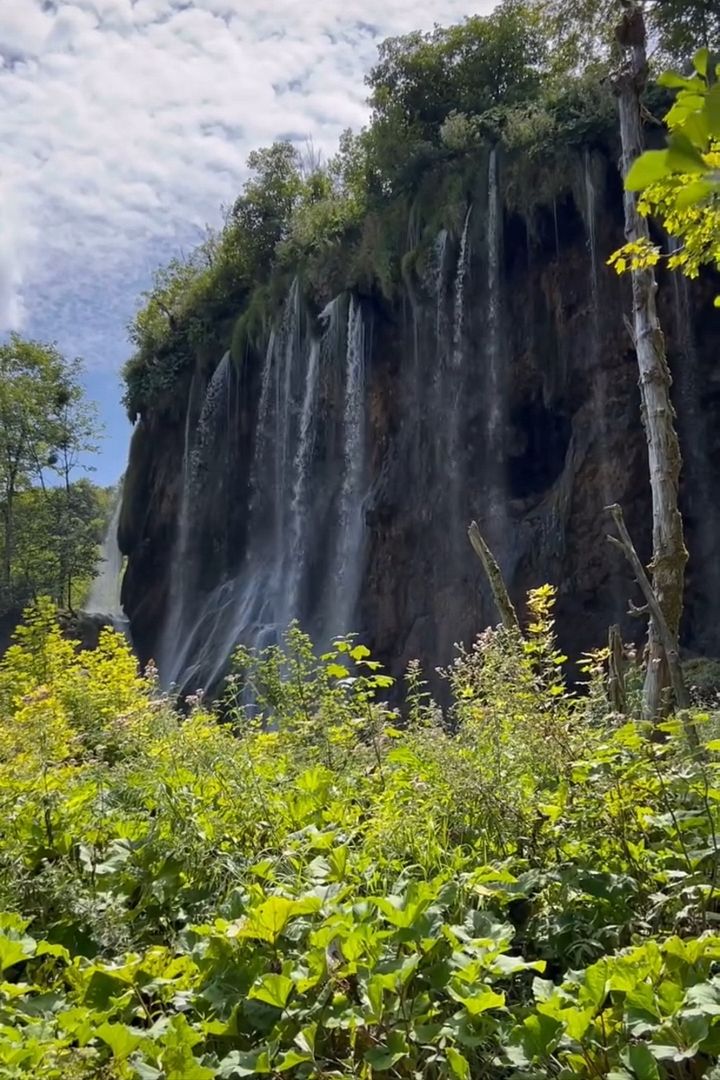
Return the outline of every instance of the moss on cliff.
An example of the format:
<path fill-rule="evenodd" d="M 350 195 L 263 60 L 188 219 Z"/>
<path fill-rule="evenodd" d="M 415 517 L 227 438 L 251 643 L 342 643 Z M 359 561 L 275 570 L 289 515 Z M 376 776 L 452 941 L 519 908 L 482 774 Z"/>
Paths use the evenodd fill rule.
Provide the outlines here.
<path fill-rule="evenodd" d="M 482 205 L 490 146 L 502 147 L 503 196 L 507 209 L 532 217 L 535 210 L 572 190 L 580 148 L 610 146 L 614 128 L 614 102 L 597 73 L 559 78 L 547 29 L 507 4 L 486 18 L 474 18 L 457 26 L 391 40 L 381 47 L 379 63 L 370 76 L 372 122 L 360 135 L 344 134 L 335 157 L 325 164 L 305 160 L 290 143 L 278 143 L 249 157 L 250 177 L 219 233 L 211 234 L 187 260 L 174 260 L 160 271 L 130 329 L 135 352 L 125 368 L 126 404 L 131 417 L 174 407 L 173 399 L 184 392 L 183 373 L 195 365 L 198 350 L 210 345 L 217 359 L 228 346 L 237 361 L 266 335 L 288 281 L 298 275 L 307 301 L 319 308 L 345 288 L 378 295 L 391 303 L 424 263 L 440 229 L 458 237 L 470 201 Z"/>

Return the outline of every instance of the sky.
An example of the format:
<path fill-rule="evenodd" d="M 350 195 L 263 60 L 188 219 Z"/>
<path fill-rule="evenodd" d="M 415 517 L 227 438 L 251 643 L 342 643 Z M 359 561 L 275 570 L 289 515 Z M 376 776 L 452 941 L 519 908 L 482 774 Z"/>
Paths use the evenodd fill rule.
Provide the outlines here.
<path fill-rule="evenodd" d="M 66 354 L 85 359 L 87 392 L 98 404 L 105 432 L 94 478 L 101 484 L 115 483 L 124 469 L 131 428 L 121 406 L 120 367 L 130 351 L 125 329 L 157 265 L 194 246 L 241 190 L 248 152 L 285 137 L 330 155 L 343 128 L 358 128 L 368 119 L 363 78 L 374 62 L 378 44 L 386 37 L 492 10 L 494 0 L 125 0 L 0 0 L 0 335 L 14 330 L 40 340 L 56 341 Z"/>

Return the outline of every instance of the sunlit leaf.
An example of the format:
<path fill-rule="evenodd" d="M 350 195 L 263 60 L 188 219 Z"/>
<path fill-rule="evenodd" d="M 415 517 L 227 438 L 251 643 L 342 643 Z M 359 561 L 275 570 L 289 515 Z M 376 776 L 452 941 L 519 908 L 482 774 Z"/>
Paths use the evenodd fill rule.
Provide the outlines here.
<path fill-rule="evenodd" d="M 271 973 L 264 976 L 249 991 L 248 998 L 257 999 L 282 1010 L 286 1005 L 294 986 L 293 981 L 284 975 Z"/>

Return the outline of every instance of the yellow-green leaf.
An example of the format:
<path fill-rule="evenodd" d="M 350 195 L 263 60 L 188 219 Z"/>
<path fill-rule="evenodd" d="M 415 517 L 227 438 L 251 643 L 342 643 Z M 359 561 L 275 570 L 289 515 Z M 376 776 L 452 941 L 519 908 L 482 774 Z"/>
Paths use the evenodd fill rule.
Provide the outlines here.
<path fill-rule="evenodd" d="M 450 1067 L 451 1074 L 459 1080 L 470 1080 L 470 1067 L 468 1062 L 464 1055 L 452 1047 L 448 1047 L 446 1052 L 448 1063 Z"/>
<path fill-rule="evenodd" d="M 249 998 L 261 1001 L 280 1009 L 284 1009 L 292 992 L 294 984 L 290 978 L 281 974 L 267 974 L 260 979 L 251 989 L 248 994 Z"/>

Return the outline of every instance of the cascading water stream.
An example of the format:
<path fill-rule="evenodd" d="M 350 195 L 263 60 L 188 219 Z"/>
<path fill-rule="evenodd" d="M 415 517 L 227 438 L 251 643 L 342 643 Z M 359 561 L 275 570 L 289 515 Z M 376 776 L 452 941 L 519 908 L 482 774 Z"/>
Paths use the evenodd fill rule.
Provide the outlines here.
<path fill-rule="evenodd" d="M 436 341 L 439 347 L 443 338 L 445 315 L 445 268 L 449 234 L 447 229 L 442 229 L 438 234 L 434 247 L 433 272 L 433 288 L 435 299 L 435 329 Z"/>
<path fill-rule="evenodd" d="M 435 301 L 434 321 L 435 347 L 434 366 L 432 377 L 427 439 L 429 446 L 434 479 L 450 459 L 452 440 L 449 425 L 443 425 L 437 430 L 437 418 L 448 414 L 445 407 L 448 378 L 448 323 L 446 302 L 447 298 L 447 259 L 449 234 L 447 229 L 442 229 L 435 240 L 431 270 L 432 275 L 428 284 Z M 442 490 L 447 490 L 443 483 Z"/>
<path fill-rule="evenodd" d="M 221 409 L 227 402 L 230 371 L 230 353 L 226 352 L 214 371 L 208 384 L 197 426 L 195 442 L 190 454 L 188 485 L 191 495 L 196 494 L 205 472 L 215 464 L 213 454 L 217 431 L 217 423 L 221 415 Z"/>
<path fill-rule="evenodd" d="M 184 432 L 183 473 L 176 537 L 171 561 L 169 602 L 158 660 L 160 677 L 164 685 L 172 685 L 183 671 L 188 640 L 187 627 L 187 609 L 195 578 L 195 566 L 192 550 L 192 515 L 204 473 L 210 468 L 214 442 L 215 426 L 228 392 L 230 369 L 230 353 L 226 352 L 210 378 L 205 394 L 193 442 L 192 429 L 196 378 L 194 374 L 189 393 Z"/>
<path fill-rule="evenodd" d="M 501 247 L 502 242 L 500 196 L 498 177 L 497 151 L 494 146 L 489 155 L 488 172 L 487 255 L 487 315 L 488 319 L 487 336 L 489 403 L 489 436 L 490 452 L 493 469 L 498 465 L 502 452 L 503 433 L 502 429 L 503 415 L 501 383 L 501 294 L 500 271 Z"/>
<path fill-rule="evenodd" d="M 609 446 L 611 441 L 607 428 L 609 421 L 608 367 L 602 362 L 601 341 L 601 312 L 602 306 L 600 268 L 597 233 L 598 213 L 596 186 L 593 177 L 593 159 L 587 149 L 583 156 L 583 169 L 582 184 L 584 196 L 584 217 L 590 266 L 591 329 L 589 354 L 588 359 L 595 386 L 595 407 L 600 420 L 598 427 L 598 469 L 597 516 L 599 536 L 604 538 L 605 530 L 604 507 L 617 501 L 617 492 L 613 487 Z M 610 587 L 614 618 L 621 618 L 626 606 L 625 587 L 620 575 L 613 574 Z"/>
<path fill-rule="evenodd" d="M 488 157 L 487 211 L 486 222 L 486 303 L 487 329 L 485 341 L 485 356 L 486 488 L 487 513 L 484 526 L 489 540 L 503 571 L 507 573 L 512 560 L 513 545 L 509 525 L 508 494 L 506 470 L 506 381 L 504 370 L 503 341 L 503 308 L 501 270 L 503 235 L 503 209 L 500 186 L 497 149 L 493 146 Z"/>
<path fill-rule="evenodd" d="M 599 308 L 598 297 L 599 286 L 597 242 L 597 204 L 595 187 L 592 176 L 592 170 L 590 153 L 586 150 L 583 157 L 583 172 L 585 203 L 585 217 L 587 232 L 588 248 L 591 261 L 591 287 L 594 313 L 598 313 Z"/>
<path fill-rule="evenodd" d="M 287 534 L 288 482 L 291 476 L 292 445 L 294 432 L 292 423 L 293 391 L 293 375 L 300 348 L 300 299 L 299 280 L 294 278 L 285 308 L 281 334 L 282 348 L 277 366 L 275 420 L 273 438 L 275 457 L 274 481 L 275 503 L 275 560 L 276 590 L 280 588 L 285 569 L 285 553 Z"/>
<path fill-rule="evenodd" d="M 123 559 L 118 542 L 118 530 L 122 505 L 122 480 L 116 494 L 113 510 L 100 551 L 100 565 L 98 573 L 93 582 L 85 608 L 86 613 L 105 616 L 119 629 L 124 629 L 127 623 L 121 602 L 121 592 L 123 568 Z"/>
<path fill-rule="evenodd" d="M 595 372 L 597 405 L 600 416 L 605 420 L 607 416 L 607 398 L 606 373 L 600 362 L 600 294 L 597 237 L 597 197 L 592 175 L 592 162 L 590 153 L 586 150 L 583 156 L 583 172 L 584 218 L 590 263 L 591 337 L 590 362 Z M 601 461 L 600 466 L 603 506 L 615 501 L 608 482 L 607 440 L 603 422 L 600 426 L 601 435 L 600 442 Z"/>
<path fill-rule="evenodd" d="M 190 487 L 191 465 L 191 423 L 194 410 L 198 373 L 194 370 L 190 385 L 185 418 L 182 464 L 182 476 L 175 537 L 171 554 L 167 606 L 157 659 L 160 678 L 164 685 L 170 685 L 169 672 L 175 668 L 175 658 L 181 645 L 181 631 L 182 613 L 185 602 L 185 583 L 181 574 L 187 562 L 187 552 L 190 533 L 190 508 L 191 496 Z"/>
<path fill-rule="evenodd" d="M 446 388 L 441 395 L 443 415 L 447 417 L 446 461 L 448 508 L 448 525 L 453 549 L 462 542 L 460 525 L 462 488 L 461 444 L 462 440 L 463 410 L 462 405 L 465 364 L 465 296 L 466 285 L 470 270 L 470 225 L 474 204 L 470 204 L 466 213 L 460 243 L 453 290 L 453 311 L 452 344 L 445 374 Z M 440 302 L 438 297 L 438 312 Z"/>
<path fill-rule="evenodd" d="M 465 281 L 469 265 L 470 252 L 469 237 L 470 222 L 474 205 L 470 204 L 466 214 L 461 238 L 455 284 L 454 303 L 453 338 L 453 366 L 457 369 L 462 369 L 464 358 L 464 315 Z"/>
<path fill-rule="evenodd" d="M 268 472 L 274 477 L 276 445 L 274 438 L 274 419 L 276 415 L 277 395 L 276 391 L 278 336 L 272 329 L 265 352 L 261 377 L 253 456 L 249 479 L 249 528 L 250 544 L 243 563 L 235 577 L 222 581 L 198 606 L 191 625 L 183 625 L 182 637 L 175 646 L 170 677 L 161 673 L 164 685 L 176 682 L 187 688 L 196 674 L 202 675 L 204 682 L 212 684 L 226 663 L 228 656 L 239 636 L 235 629 L 258 610 L 269 593 L 269 577 L 274 565 L 274 558 L 266 559 L 262 578 L 253 557 L 260 534 L 267 549 L 268 492 L 272 490 L 272 482 L 268 483 Z M 191 480 L 189 476 L 187 483 L 190 491 Z"/>
<path fill-rule="evenodd" d="M 292 618 L 302 618 L 312 511 L 314 450 L 319 417 L 322 358 L 339 344 L 340 301 L 332 303 L 320 317 L 327 325 L 321 342 L 308 331 L 298 283 L 293 283 L 279 325 L 270 333 L 261 374 L 253 453 L 249 477 L 250 496 L 247 551 L 236 573 L 224 581 L 203 598 L 198 597 L 192 625 L 184 627 L 183 647 L 177 651 L 174 677 L 186 687 L 196 675 L 212 686 L 226 667 L 229 655 L 238 642 L 258 649 L 277 641 Z M 353 307 L 349 321 L 356 326 Z M 357 341 L 358 331 L 352 330 L 353 341 Z"/>
<path fill-rule="evenodd" d="M 300 424 L 298 444 L 294 462 L 294 479 L 290 512 L 291 524 L 289 535 L 289 566 L 287 592 L 287 606 L 284 620 L 286 624 L 299 615 L 299 602 L 306 565 L 311 470 L 318 413 L 318 399 L 321 344 L 314 340 L 310 346 Z"/>
<path fill-rule="evenodd" d="M 355 296 L 351 296 L 348 310 L 343 427 L 343 479 L 338 502 L 338 528 L 334 561 L 333 590 L 328 618 L 328 629 L 331 634 L 343 634 L 351 631 L 362 574 L 362 552 L 364 532 L 363 499 L 363 485 L 365 469 L 365 353 L 366 345 L 365 322 L 361 304 Z"/>

